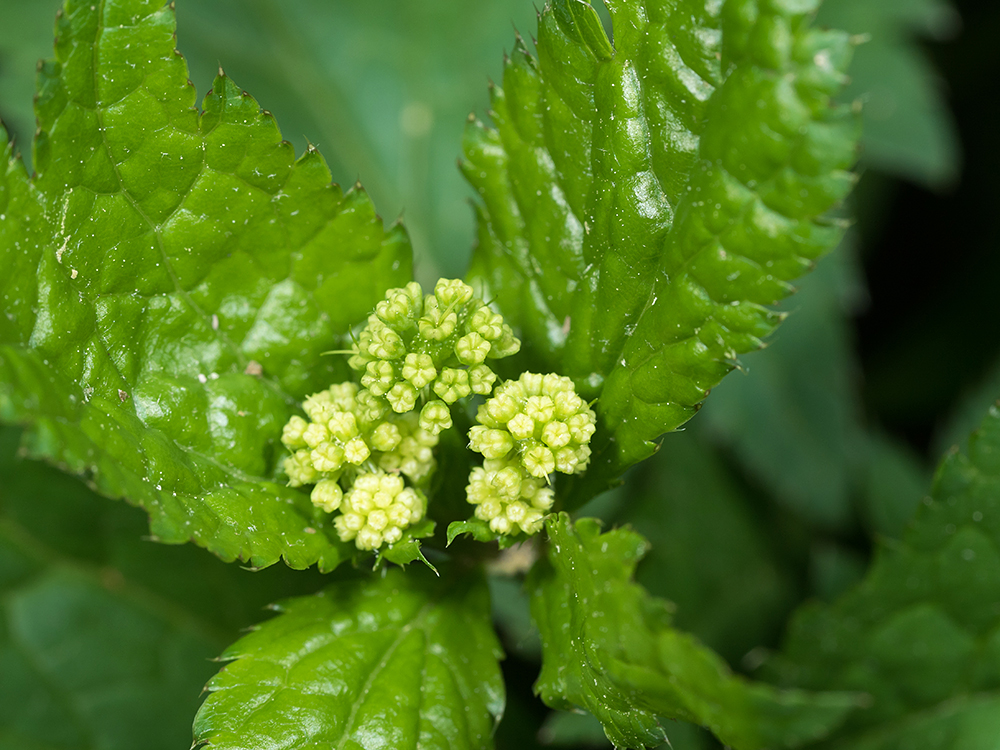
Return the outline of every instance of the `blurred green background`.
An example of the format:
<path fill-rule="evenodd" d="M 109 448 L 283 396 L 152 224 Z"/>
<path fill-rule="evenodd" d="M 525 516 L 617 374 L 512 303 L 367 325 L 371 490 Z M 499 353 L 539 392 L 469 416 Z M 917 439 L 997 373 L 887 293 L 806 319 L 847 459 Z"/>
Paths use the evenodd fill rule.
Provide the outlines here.
<path fill-rule="evenodd" d="M 821 263 L 785 307 L 793 313 L 765 351 L 753 355 L 716 390 L 687 430 L 667 436 L 660 454 L 587 509 L 611 523 L 631 523 L 654 543 L 639 577 L 652 591 L 677 603 L 676 622 L 719 650 L 736 669 L 752 674 L 779 642 L 788 613 L 808 597 L 832 598 L 856 581 L 866 568 L 874 536 L 898 534 L 927 489 L 933 467 L 943 450 L 963 438 L 1000 391 L 998 168 L 996 84 L 1000 66 L 1000 8 L 983 0 L 826 0 L 820 22 L 864 36 L 844 99 L 865 104 L 860 183 L 850 204 L 857 223 L 841 247 Z M 99 500 L 50 469 L 14 461 L 15 432 L 7 431 L 0 442 L 0 704 L 0 750 L 16 747 L 183 747 L 200 686 L 216 667 L 204 660 L 258 618 L 264 602 L 317 587 L 317 576 L 274 570 L 254 575 L 217 562 L 199 550 L 158 547 L 140 540 L 144 521 L 136 510 Z M 533 32 L 535 9 L 530 0 L 367 0 L 179 0 L 178 43 L 203 94 L 219 65 L 273 114 L 296 149 L 317 145 L 342 185 L 361 179 L 387 222 L 402 214 L 414 241 L 420 280 L 462 274 L 474 239 L 470 195 L 455 166 L 467 114 L 485 114 L 488 80 L 501 81 L 503 53 L 513 45 L 514 31 Z M 599 728 L 588 717 L 552 714 L 530 695 L 539 653 L 517 580 L 497 577 L 492 580 L 496 617 L 508 651 L 509 709 L 499 733 L 499 747 L 606 746 Z M 0 115 L 26 153 L 34 127 L 31 103 L 36 59 L 49 54 L 56 0 L 0 0 Z M 671 723 L 667 731 L 678 750 L 716 747 L 711 739 L 692 727 Z M 141 708 L 151 702 L 170 707 L 151 716 Z"/>

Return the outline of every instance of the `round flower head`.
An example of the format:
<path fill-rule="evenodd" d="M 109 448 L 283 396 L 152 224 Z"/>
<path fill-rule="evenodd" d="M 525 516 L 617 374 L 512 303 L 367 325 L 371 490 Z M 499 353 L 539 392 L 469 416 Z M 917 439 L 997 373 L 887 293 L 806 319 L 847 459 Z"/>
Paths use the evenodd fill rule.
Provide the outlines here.
<path fill-rule="evenodd" d="M 294 453 L 283 462 L 292 487 L 316 484 L 312 497 L 315 504 L 328 512 L 335 510 L 338 504 L 333 487 L 337 483 L 347 491 L 356 475 L 376 468 L 401 473 L 416 482 L 426 478 L 434 468 L 433 448 L 438 444 L 440 431 L 451 424 L 447 407 L 439 401 L 430 402 L 425 408 L 427 420 L 414 413 L 402 415 L 370 408 L 372 394 L 352 383 L 342 383 L 307 398 L 302 406 L 309 419 L 293 415 L 283 429 L 282 443 Z"/>
<path fill-rule="evenodd" d="M 412 488 L 405 487 L 401 477 L 378 472 L 360 474 L 350 490 L 343 497 L 339 504 L 341 513 L 333 520 L 341 541 L 354 541 L 358 548 L 364 550 L 376 550 L 384 544 L 393 544 L 401 539 L 404 530 L 424 517 L 426 510 L 426 503 L 421 494 Z"/>
<path fill-rule="evenodd" d="M 595 430 L 596 416 L 578 394 L 569 378 L 553 374 L 524 373 L 517 381 L 507 381 L 499 386 L 492 397 L 479 408 L 476 425 L 470 429 L 470 447 L 488 459 L 516 460 L 529 476 L 541 479 L 556 471 L 568 474 L 580 473 L 585 470 L 590 458 L 589 442 Z"/>
<path fill-rule="evenodd" d="M 497 377 L 485 361 L 517 353 L 520 344 L 502 318 L 475 296 L 472 287 L 457 279 L 440 279 L 432 294 L 424 295 L 418 283 L 412 282 L 405 287 L 389 290 L 359 335 L 349 362 L 351 367 L 362 374 L 363 395 L 358 396 L 370 418 L 377 419 L 390 410 L 399 414 L 410 412 L 438 399 L 449 405 L 472 394 L 489 395 Z"/>
<path fill-rule="evenodd" d="M 515 534 L 521 532 L 530 535 L 538 532 L 542 527 L 544 515 L 551 509 L 553 502 L 553 492 L 545 480 L 527 475 L 517 459 L 487 459 L 482 467 L 477 467 L 472 470 L 466 490 L 468 502 L 475 505 L 475 516 L 489 523 L 491 530 L 498 534 Z"/>

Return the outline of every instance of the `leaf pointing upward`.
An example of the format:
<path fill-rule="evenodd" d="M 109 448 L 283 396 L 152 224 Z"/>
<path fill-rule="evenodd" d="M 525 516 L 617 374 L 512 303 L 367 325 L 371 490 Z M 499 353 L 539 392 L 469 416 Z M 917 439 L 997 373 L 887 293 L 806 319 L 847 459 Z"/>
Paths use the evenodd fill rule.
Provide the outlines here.
<path fill-rule="evenodd" d="M 399 226 L 386 231 L 361 189 L 345 193 L 332 184 L 323 158 L 311 148 L 298 161 L 269 114 L 221 73 L 199 114 L 183 58 L 173 49 L 174 11 L 159 0 L 70 0 L 58 20 L 56 58 L 40 68 L 33 179 L 6 148 L 7 169 L 0 182 L 0 276 L 0 419 L 26 424 L 29 451 L 87 475 L 99 491 L 140 505 L 150 512 L 152 533 L 168 543 L 192 539 L 226 559 L 242 558 L 262 567 L 283 558 L 294 567 L 332 568 L 347 554 L 332 534 L 315 530 L 308 498 L 274 481 L 278 433 L 297 400 L 335 380 L 336 364 L 319 354 L 371 308 L 386 287 L 403 283 L 410 274 L 409 242 Z"/>
<path fill-rule="evenodd" d="M 793 290 L 788 283 L 808 270 L 815 258 L 836 243 L 840 229 L 821 219 L 850 189 L 856 126 L 850 111 L 832 105 L 831 96 L 842 87 L 851 44 L 845 34 L 811 29 L 808 22 L 819 0 L 678 0 L 608 0 L 615 33 L 612 46 L 591 6 L 581 0 L 553 0 L 540 17 L 536 60 L 520 40 L 492 97 L 494 131 L 475 121 L 467 128 L 465 175 L 479 192 L 479 243 L 471 270 L 523 332 L 525 356 L 571 376 L 598 401 L 604 429 L 588 479 L 595 489 L 656 449 L 653 440 L 689 419 L 707 394 L 735 364 L 737 355 L 760 347 L 781 317 L 767 308 Z"/>

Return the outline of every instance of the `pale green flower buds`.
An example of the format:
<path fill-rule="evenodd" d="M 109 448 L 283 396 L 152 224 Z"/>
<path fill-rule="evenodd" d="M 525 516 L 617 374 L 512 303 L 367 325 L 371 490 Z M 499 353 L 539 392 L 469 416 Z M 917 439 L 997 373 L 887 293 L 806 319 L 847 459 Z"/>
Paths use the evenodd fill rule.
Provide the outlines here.
<path fill-rule="evenodd" d="M 403 478 L 378 472 L 360 474 L 339 503 L 341 514 L 334 519 L 334 524 L 341 541 L 354 541 L 358 548 L 364 550 L 376 550 L 384 544 L 393 544 L 401 539 L 405 529 L 423 518 L 426 512 L 426 503 L 421 494 L 412 488 L 405 487 Z"/>
<path fill-rule="evenodd" d="M 432 294 L 423 295 L 418 284 L 412 282 L 403 288 L 389 290 L 359 335 L 349 362 L 352 368 L 362 373 L 361 382 L 368 396 L 359 398 L 370 421 L 380 419 L 389 410 L 402 414 L 418 408 L 429 400 L 440 399 L 450 405 L 473 394 L 490 395 L 497 376 L 484 361 L 515 354 L 521 345 L 502 318 L 475 296 L 472 287 L 457 279 L 440 279 Z"/>
<path fill-rule="evenodd" d="M 313 504 L 329 513 L 335 511 L 340 507 L 343 496 L 343 492 L 336 480 L 330 479 L 326 479 L 318 482 L 311 492 L 311 499 Z"/>
<path fill-rule="evenodd" d="M 292 452 L 283 464 L 291 486 L 313 485 L 309 498 L 315 506 L 330 514 L 340 538 L 368 551 L 401 541 L 405 530 L 425 517 L 427 500 L 415 486 L 426 482 L 435 466 L 434 450 L 443 431 L 452 427 L 452 405 L 474 395 L 487 396 L 469 433 L 469 447 L 484 456 L 484 465 L 472 470 L 466 490 L 476 518 L 486 522 L 496 535 L 537 534 L 555 501 L 549 475 L 582 473 L 590 459 L 589 443 L 595 431 L 596 415 L 576 392 L 572 380 L 558 375 L 526 373 L 493 389 L 498 379 L 487 361 L 516 353 L 521 345 L 508 325 L 461 280 L 441 279 L 426 296 L 417 282 L 387 292 L 356 339 L 348 365 L 360 375 L 360 386 L 342 382 L 304 400 L 305 417 L 292 416 L 282 431 L 282 443 Z"/>
<path fill-rule="evenodd" d="M 541 479 L 556 471 L 569 474 L 580 473 L 586 468 L 590 457 L 589 442 L 595 430 L 596 415 L 577 394 L 570 378 L 550 374 L 523 373 L 519 380 L 504 382 L 479 410 L 477 417 L 478 424 L 469 431 L 470 447 L 488 459 L 508 458 L 512 461 L 516 460 L 528 475 Z"/>
<path fill-rule="evenodd" d="M 440 401 L 430 401 L 423 408 L 420 413 L 419 422 L 420 428 L 433 435 L 438 435 L 444 430 L 452 426 L 452 420 L 450 410 L 447 405 Z"/>
<path fill-rule="evenodd" d="M 454 404 L 458 399 L 467 397 L 472 393 L 468 372 L 464 370 L 445 368 L 434 385 L 434 392 L 447 404 Z"/>
<path fill-rule="evenodd" d="M 545 480 L 526 475 L 517 458 L 487 459 L 482 467 L 474 468 L 470 474 L 469 483 L 466 489 L 468 502 L 475 505 L 475 517 L 488 522 L 492 531 L 497 534 L 536 533 L 541 529 L 544 516 L 552 507 L 554 500 L 553 492 Z"/>
<path fill-rule="evenodd" d="M 342 383 L 309 397 L 303 405 L 309 420 L 293 415 L 283 429 L 282 442 L 294 453 L 283 462 L 291 487 L 314 484 L 310 497 L 314 505 L 329 513 L 340 511 L 334 522 L 343 539 L 354 539 L 360 549 L 376 549 L 382 544 L 392 544 L 400 538 L 403 529 L 423 515 L 426 503 L 414 489 L 404 487 L 403 476 L 414 482 L 423 481 L 435 466 L 433 451 L 439 440 L 438 434 L 452 424 L 448 407 L 440 401 L 429 402 L 419 416 L 412 412 L 402 415 L 380 408 L 371 408 L 376 396 L 352 383 Z M 356 510 L 366 508 L 363 492 L 353 492 L 361 478 L 377 476 L 383 491 L 394 493 L 395 500 L 370 512 Z M 406 381 L 394 385 L 393 390 L 403 385 L 416 392 Z M 382 502 L 383 495 L 376 495 L 377 505 Z"/>

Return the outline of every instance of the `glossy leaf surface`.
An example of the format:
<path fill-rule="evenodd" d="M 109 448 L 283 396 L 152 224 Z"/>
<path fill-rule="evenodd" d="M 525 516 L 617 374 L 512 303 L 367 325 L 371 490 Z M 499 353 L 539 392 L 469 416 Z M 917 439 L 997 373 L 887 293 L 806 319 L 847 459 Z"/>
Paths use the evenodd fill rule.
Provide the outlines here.
<path fill-rule="evenodd" d="M 208 684 L 209 695 L 195 721 L 196 738 L 209 747 L 228 750 L 268 747 L 299 748 L 393 747 L 401 750 L 421 748 L 442 750 L 492 747 L 492 734 L 504 707 L 504 689 L 498 662 L 502 654 L 491 625 L 489 596 L 485 580 L 473 575 L 444 581 L 416 565 L 405 572 L 392 568 L 385 575 L 345 581 L 314 596 L 290 600 L 276 607 L 281 614 L 234 644 L 222 657 L 232 661 Z"/>
<path fill-rule="evenodd" d="M 855 120 L 830 100 L 842 85 L 851 47 L 846 35 L 811 29 L 808 16 L 817 3 L 608 2 L 615 30 L 613 47 L 592 8 L 579 0 L 557 0 L 540 17 L 536 59 L 520 41 L 491 100 L 496 131 L 474 122 L 467 128 L 465 174 L 481 194 L 479 242 L 471 270 L 523 332 L 525 358 L 573 376 L 598 402 L 606 431 L 589 479 L 596 484 L 652 453 L 655 439 L 689 419 L 708 392 L 734 365 L 738 354 L 756 349 L 781 318 L 767 308 L 791 292 L 790 282 L 809 269 L 813 260 L 836 242 L 840 230 L 821 218 L 849 190 L 855 139 Z"/>
<path fill-rule="evenodd" d="M 672 628 L 669 604 L 651 596 L 631 580 L 636 564 L 646 551 L 646 540 L 626 528 L 602 534 L 594 519 L 583 519 L 574 525 L 564 513 L 547 522 L 550 544 L 547 560 L 534 569 L 528 585 L 532 595 L 532 614 L 542 637 L 543 663 L 536 690 L 552 708 L 585 708 L 600 719 L 609 738 L 616 746 L 633 748 L 655 746 L 668 739 L 656 716 L 685 720 L 708 727 L 722 742 L 738 750 L 797 746 L 824 736 L 857 704 L 855 695 L 784 692 L 731 675 L 723 660 L 692 637 Z"/>
<path fill-rule="evenodd" d="M 103 494 L 127 498 L 150 512 L 152 534 L 166 542 L 193 540 L 227 560 L 239 558 L 263 567 L 283 558 L 293 567 L 334 568 L 348 550 L 316 516 L 304 493 L 287 489 L 276 472 L 280 429 L 301 398 L 341 378 L 337 360 L 319 356 L 370 310 L 385 288 L 403 283 L 410 275 L 409 241 L 398 225 L 386 231 L 363 190 L 340 191 L 315 149 L 297 159 L 270 116 L 221 74 L 199 113 L 183 59 L 173 50 L 174 11 L 157 0 L 85 2 L 69 1 L 59 21 L 55 60 L 40 68 L 37 110 L 40 127 L 34 146 L 34 178 L 11 155 L 0 186 L 0 291 L 5 303 L 0 325 L 0 419 L 28 424 L 27 448 L 89 478 Z"/>
<path fill-rule="evenodd" d="M 969 444 L 967 453 L 952 452 L 940 467 L 931 493 L 900 541 L 884 542 L 864 582 L 830 606 L 809 606 L 793 621 L 786 649 L 772 667 L 782 683 L 812 688 L 862 689 L 871 695 L 870 708 L 854 713 L 834 739 L 822 746 L 832 748 L 902 748 L 920 738 L 918 745 L 929 750 L 987 746 L 997 738 L 996 700 L 1000 692 L 1000 407 L 994 406 Z"/>

